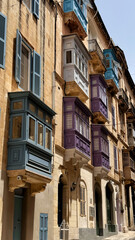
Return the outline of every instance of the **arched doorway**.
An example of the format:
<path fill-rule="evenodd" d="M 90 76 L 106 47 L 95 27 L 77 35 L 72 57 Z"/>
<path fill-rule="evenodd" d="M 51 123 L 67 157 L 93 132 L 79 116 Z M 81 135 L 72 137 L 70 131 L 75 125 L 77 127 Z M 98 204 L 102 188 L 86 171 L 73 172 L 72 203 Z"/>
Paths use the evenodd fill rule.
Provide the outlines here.
<path fill-rule="evenodd" d="M 62 222 L 63 218 L 63 187 L 62 178 L 62 174 L 59 179 L 58 188 L 58 226 L 60 226 Z"/>
<path fill-rule="evenodd" d="M 95 185 L 95 198 L 96 214 L 96 234 L 100 236 L 104 235 L 103 234 L 103 228 L 102 213 L 102 201 L 101 188 L 99 184 L 97 182 Z"/>
<path fill-rule="evenodd" d="M 114 232 L 115 230 L 114 219 L 113 204 L 113 188 L 110 182 L 108 184 L 107 182 L 106 189 L 106 201 L 107 215 L 107 219 L 108 231 L 110 232 Z"/>

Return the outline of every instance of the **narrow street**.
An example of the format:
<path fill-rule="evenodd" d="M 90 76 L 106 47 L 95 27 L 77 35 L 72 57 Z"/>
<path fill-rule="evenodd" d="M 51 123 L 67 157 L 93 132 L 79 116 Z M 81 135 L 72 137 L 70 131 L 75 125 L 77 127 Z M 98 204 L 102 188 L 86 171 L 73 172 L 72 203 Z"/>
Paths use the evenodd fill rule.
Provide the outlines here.
<path fill-rule="evenodd" d="M 126 233 L 120 233 L 117 235 L 115 235 L 110 237 L 104 238 L 107 240 L 135 240 L 135 231 L 130 231 Z"/>

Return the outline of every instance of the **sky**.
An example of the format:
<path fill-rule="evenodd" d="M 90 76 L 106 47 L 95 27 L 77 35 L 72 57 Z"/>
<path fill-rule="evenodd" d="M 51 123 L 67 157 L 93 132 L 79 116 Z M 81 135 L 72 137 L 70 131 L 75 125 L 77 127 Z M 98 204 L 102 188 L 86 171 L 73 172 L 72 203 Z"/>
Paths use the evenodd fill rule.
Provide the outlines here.
<path fill-rule="evenodd" d="M 135 0 L 95 0 L 95 2 L 101 16 L 110 36 L 113 40 L 115 44 L 119 46 L 124 52 L 130 73 L 135 83 Z"/>

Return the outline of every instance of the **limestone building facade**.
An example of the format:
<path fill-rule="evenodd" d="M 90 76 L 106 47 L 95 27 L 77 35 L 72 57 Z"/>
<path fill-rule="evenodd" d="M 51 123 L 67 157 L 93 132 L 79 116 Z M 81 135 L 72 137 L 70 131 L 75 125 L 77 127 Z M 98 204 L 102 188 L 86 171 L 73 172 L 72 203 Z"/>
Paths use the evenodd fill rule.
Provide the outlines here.
<path fill-rule="evenodd" d="M 49 0 L 1 0 L 0 5 L 0 140 L 1 149 L 0 154 L 0 239 L 12 240 L 75 240 L 102 239 L 107 236 L 116 234 L 120 231 L 127 231 L 134 228 L 135 222 L 135 100 L 135 85 L 129 71 L 123 50 L 114 44 L 108 33 L 94 1 L 72 0 L 57 1 Z"/>

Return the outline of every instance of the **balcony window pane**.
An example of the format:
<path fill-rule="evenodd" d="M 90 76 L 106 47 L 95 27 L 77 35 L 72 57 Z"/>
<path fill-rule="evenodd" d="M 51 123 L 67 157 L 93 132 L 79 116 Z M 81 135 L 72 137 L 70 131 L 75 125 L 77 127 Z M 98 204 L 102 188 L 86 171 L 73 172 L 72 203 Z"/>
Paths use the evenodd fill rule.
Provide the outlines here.
<path fill-rule="evenodd" d="M 80 131 L 79 131 L 82 135 L 82 120 L 80 119 L 79 123 Z"/>
<path fill-rule="evenodd" d="M 38 110 L 38 118 L 39 116 L 42 120 L 43 118 L 43 111 L 39 109 Z"/>
<path fill-rule="evenodd" d="M 99 140 L 100 139 L 96 138 L 94 140 L 94 151 L 99 151 Z"/>
<path fill-rule="evenodd" d="M 29 120 L 29 139 L 32 139 L 30 140 L 35 141 L 35 120 L 30 117 Z"/>
<path fill-rule="evenodd" d="M 14 116 L 12 122 L 12 137 L 13 139 L 17 139 L 22 137 L 22 133 L 21 135 L 22 131 L 22 116 Z"/>
<path fill-rule="evenodd" d="M 50 130 L 46 128 L 45 141 L 45 148 L 50 150 L 51 148 L 51 131 Z"/>
<path fill-rule="evenodd" d="M 77 65 L 78 64 L 77 57 L 77 53 L 75 53 L 75 64 Z"/>
<path fill-rule="evenodd" d="M 43 145 L 43 125 L 39 123 L 38 124 L 38 145 L 39 143 L 42 147 Z"/>
<path fill-rule="evenodd" d="M 68 113 L 70 114 L 66 114 L 66 129 L 71 129 L 72 127 L 72 114 Z"/>
<path fill-rule="evenodd" d="M 31 103 L 29 103 L 29 109 L 31 112 L 36 113 L 36 109 L 35 105 L 34 105 Z"/>
<path fill-rule="evenodd" d="M 14 110 L 18 110 L 23 108 L 23 104 L 22 101 L 17 101 L 19 102 L 14 102 L 13 104 L 13 108 Z"/>
<path fill-rule="evenodd" d="M 79 131 L 79 118 L 76 114 L 76 130 Z"/>
<path fill-rule="evenodd" d="M 69 64 L 67 63 L 72 63 L 72 51 L 67 51 L 66 54 L 66 63 Z"/>
<path fill-rule="evenodd" d="M 92 91 L 93 97 L 94 98 L 98 96 L 97 90 L 97 86 L 93 87 Z"/>
<path fill-rule="evenodd" d="M 86 125 L 86 138 L 89 139 L 89 126 Z"/>
<path fill-rule="evenodd" d="M 82 72 L 84 75 L 84 63 L 82 63 Z"/>
<path fill-rule="evenodd" d="M 79 57 L 79 68 L 81 71 L 81 59 Z"/>

